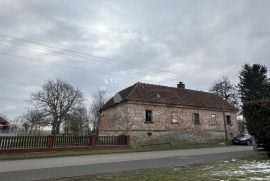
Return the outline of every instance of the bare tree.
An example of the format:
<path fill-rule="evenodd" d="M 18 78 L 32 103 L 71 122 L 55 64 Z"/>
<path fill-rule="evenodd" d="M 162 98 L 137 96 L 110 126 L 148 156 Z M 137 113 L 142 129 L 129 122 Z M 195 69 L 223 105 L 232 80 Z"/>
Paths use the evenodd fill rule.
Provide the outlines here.
<path fill-rule="evenodd" d="M 60 130 L 60 127 L 62 123 L 69 114 L 75 110 L 83 106 L 84 104 L 84 98 L 82 92 L 78 89 L 76 89 L 71 85 L 67 82 L 63 80 L 55 79 L 57 80 L 49 80 L 43 85 L 41 90 L 32 94 L 30 101 L 34 107 L 42 112 L 50 122 L 52 126 L 52 135 L 59 134 Z"/>
<path fill-rule="evenodd" d="M 234 107 L 239 108 L 239 101 L 236 87 L 229 81 L 228 77 L 223 77 L 219 80 L 215 81 L 214 85 L 211 87 L 210 92 L 216 93 L 218 95 L 228 102 L 234 106 Z"/>
<path fill-rule="evenodd" d="M 38 127 L 45 126 L 47 123 L 44 115 L 41 111 L 37 110 L 30 110 L 25 114 L 23 115 L 23 119 L 26 121 L 23 123 L 28 123 L 29 127 L 29 130 L 31 134 L 33 130 L 33 128 L 35 128 L 35 132 L 36 131 Z"/>
<path fill-rule="evenodd" d="M 22 124 L 22 128 L 23 128 L 25 133 L 27 133 L 29 130 L 30 126 L 29 122 L 23 122 Z"/>
<path fill-rule="evenodd" d="M 88 132 L 89 126 L 89 116 L 88 116 L 86 107 L 82 107 L 69 114 L 66 118 L 64 127 L 66 135 L 67 133 L 68 135 L 70 130 L 74 136 L 75 134 L 76 136 L 80 135 L 84 135 L 85 132 Z"/>
<path fill-rule="evenodd" d="M 90 115 L 90 119 L 91 123 L 93 126 L 93 131 L 98 134 L 98 130 L 100 117 L 100 111 L 103 106 L 104 106 L 108 99 L 105 91 L 99 90 L 97 93 L 93 94 L 93 98 L 92 103 L 90 106 L 90 112 L 89 110 Z"/>

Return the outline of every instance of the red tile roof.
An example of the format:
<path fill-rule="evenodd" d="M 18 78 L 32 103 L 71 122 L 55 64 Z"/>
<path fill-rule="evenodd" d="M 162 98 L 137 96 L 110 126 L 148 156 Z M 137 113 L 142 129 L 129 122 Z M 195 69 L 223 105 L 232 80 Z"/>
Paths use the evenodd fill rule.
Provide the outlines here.
<path fill-rule="evenodd" d="M 218 109 L 222 110 L 223 105 L 224 103 L 224 109 L 228 111 L 237 111 L 237 109 L 217 95 L 212 93 L 181 88 L 169 87 L 160 85 L 148 84 L 139 82 L 119 92 L 113 97 L 103 106 L 102 110 L 123 102 L 129 101 L 143 103 L 151 103 L 155 104 L 159 103 L 164 104 L 184 106 L 204 108 Z"/>

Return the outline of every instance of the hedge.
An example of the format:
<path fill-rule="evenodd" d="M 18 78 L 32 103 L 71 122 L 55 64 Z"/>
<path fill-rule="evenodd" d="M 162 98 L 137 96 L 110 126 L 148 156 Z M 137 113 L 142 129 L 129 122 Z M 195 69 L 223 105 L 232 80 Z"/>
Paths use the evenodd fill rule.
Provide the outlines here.
<path fill-rule="evenodd" d="M 254 135 L 257 140 L 265 145 L 265 149 L 269 151 L 270 151 L 270 100 L 264 100 L 260 101 L 256 101 L 245 103 L 243 106 L 243 110 L 244 116 L 246 119 L 247 128 L 250 134 Z"/>

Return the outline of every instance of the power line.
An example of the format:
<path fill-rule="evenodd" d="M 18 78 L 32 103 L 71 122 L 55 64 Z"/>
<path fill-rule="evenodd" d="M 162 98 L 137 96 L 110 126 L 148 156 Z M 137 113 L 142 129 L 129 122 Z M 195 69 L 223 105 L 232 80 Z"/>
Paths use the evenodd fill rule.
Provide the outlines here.
<path fill-rule="evenodd" d="M 78 61 L 85 63 L 89 63 L 87 64 L 91 63 L 92 65 L 93 62 L 91 62 L 84 59 L 73 59 L 69 57 L 67 58 L 69 59 L 77 62 Z M 104 66 L 114 67 L 112 68 L 118 69 L 124 71 L 123 68 L 122 68 L 118 66 L 111 66 L 107 64 L 103 64 L 103 66 L 106 65 Z M 135 70 L 142 73 L 140 74 L 149 75 L 148 73 L 145 73 L 145 71 L 138 69 Z M 99 63 L 101 62 L 98 61 L 94 61 L 94 62 Z M 54 52 L 54 53 L 58 53 L 59 54 L 58 52 Z M 0 43 L 4 43 L 2 42 L 0 42 Z"/>
<path fill-rule="evenodd" d="M 100 63 L 100 60 L 94 59 L 95 60 L 91 59 L 90 58 L 90 61 L 86 61 L 87 60 L 89 60 L 89 58 L 87 59 L 83 58 L 83 60 L 80 59 L 80 60 L 77 59 L 76 61 L 80 61 L 83 62 L 87 63 L 91 63 L 93 62 L 89 62 L 92 61 L 99 63 Z M 65 52 L 58 52 L 54 50 L 53 49 L 53 53 L 65 55 L 70 56 L 70 54 L 66 54 Z M 20 42 L 8 41 L 8 43 L 12 43 L 16 45 L 24 45 Z M 44 48 L 39 47 L 31 46 L 31 48 L 35 48 L 40 50 L 44 50 Z M 107 64 L 102 64 L 106 66 L 110 66 L 112 65 L 108 64 L 108 62 L 104 62 L 104 61 L 101 63 L 105 63 Z M 145 73 L 146 72 L 140 69 L 142 68 L 140 67 L 139 71 L 143 72 L 142 74 L 149 75 Z M 122 70 L 124 69 L 120 68 L 119 67 L 119 66 L 113 66 L 114 68 Z M 146 67 L 142 67 L 144 70 L 145 68 Z M 113 63 L 117 63 L 115 62 L 110 62 Z M 71 56 L 75 56 L 73 55 L 71 54 Z M 130 66 L 127 68 L 131 68 Z M 165 73 L 169 73 L 171 72 L 167 72 Z M 0 38 L 1 40 L 1 36 Z M 1 41 L 0 43 L 2 43 Z M 50 49 L 49 51 L 51 51 Z M 177 75 L 176 73 L 175 75 Z"/>
<path fill-rule="evenodd" d="M 51 51 L 55 53 L 62 54 L 70 56 L 75 56 L 83 58 L 91 58 L 96 60 L 94 61 L 101 61 L 104 63 L 116 63 L 121 64 L 126 66 L 139 67 L 144 69 L 148 69 L 154 71 L 173 74 L 178 75 L 178 74 L 172 72 L 154 68 L 148 67 L 146 66 L 142 67 L 142 66 L 137 64 L 129 63 L 124 62 L 109 58 L 105 58 L 103 57 L 90 55 L 76 51 L 72 50 L 49 46 L 38 42 L 28 40 L 15 37 L 9 35 L 1 34 L 0 32 L 0 40 L 1 40 L 5 42 L 15 44 L 21 46 L 26 46 L 34 48 L 43 47 L 43 49 L 41 50 L 47 49 L 47 51 Z"/>
<path fill-rule="evenodd" d="M 41 62 L 40 59 L 36 59 L 30 58 L 19 56 L 9 54 L 2 52 L 0 52 L 1 53 L 4 55 L 9 56 L 15 57 L 27 60 L 31 59 L 31 61 L 37 61 L 43 63 L 47 63 L 59 66 L 64 66 L 68 68 L 70 68 L 81 69 L 81 68 L 68 65 L 59 64 L 50 62 Z M 156 82 L 160 84 L 174 81 L 179 81 L 179 77 L 178 79 L 172 79 L 164 78 L 167 80 L 161 81 Z M 115 74 L 110 74 L 103 72 L 98 71 L 100 72 L 98 72 L 93 69 L 89 69 L 83 68 L 84 70 L 88 70 L 92 71 L 96 73 L 100 73 L 110 75 L 114 76 L 113 75 Z M 152 75 L 151 75 L 147 73 L 146 74 L 144 70 L 141 74 L 142 74 L 146 76 L 148 75 L 149 76 L 154 76 Z M 84 63 L 89 63 L 91 62 L 80 60 L 75 60 L 77 61 L 86 62 Z M 115 68 L 123 71 L 127 71 L 125 70 L 124 70 L 118 67 L 113 67 Z M 141 71 L 136 69 L 137 73 Z M 134 78 L 133 78 L 131 79 L 136 79 Z M 135 80 L 138 81 L 138 79 Z M 73 58 L 72 60 L 74 60 Z M 127 78 L 129 78 L 128 76 Z"/>
<path fill-rule="evenodd" d="M 0 51 L 0 54 L 7 56 L 14 57 L 29 61 L 33 61 L 41 63 L 50 64 L 64 67 L 80 70 L 85 70 L 90 71 L 96 73 L 108 75 L 113 76 L 114 76 L 118 77 L 123 75 L 117 75 L 106 72 L 100 71 L 95 70 L 97 69 L 91 69 L 83 67 L 82 69 L 82 67 L 78 67 L 69 65 L 56 63 L 52 62 L 45 62 L 38 59 L 31 58 L 15 55 L 10 54 L 3 52 Z M 133 76 L 126 76 L 123 78 L 134 79 L 132 80 L 136 81 L 138 80 L 137 77 Z M 174 80 L 169 80 L 172 81 Z"/>
<path fill-rule="evenodd" d="M 144 71 L 140 69 L 135 71 L 139 72 L 141 71 L 142 73 L 140 74 L 149 75 L 148 73 L 144 73 L 146 72 Z M 79 61 L 83 62 L 88 63 L 92 63 L 89 61 L 79 59 L 81 60 L 78 60 L 78 59 L 75 61 Z M 22 43 L 20 42 L 16 42 L 12 41 L 13 44 L 18 45 L 22 45 Z M 34 45 L 34 48 L 38 48 L 40 50 L 44 50 L 44 48 L 38 47 Z M 167 81 L 165 82 L 177 81 L 180 79 L 172 79 L 174 80 Z M 57 52 L 55 51 L 52 53 L 63 54 L 63 52 Z M 122 70 L 124 69 L 114 66 L 114 68 Z M 107 66 L 111 66 L 106 64 L 108 64 L 107 61 L 105 65 Z M 96 62 L 94 59 L 95 62 L 100 63 L 100 62 L 96 60 Z M 11 43 L 9 40 L 8 43 Z M 31 45 L 30 45 L 31 47 L 33 46 Z M 70 55 L 68 54 L 67 54 L 68 56 Z M 0 38 L 1 40 L 1 36 Z M 2 43 L 1 41 L 0 43 Z M 72 60 L 74 60 L 73 58 Z M 64 54 L 65 56 L 65 53 Z"/>
<path fill-rule="evenodd" d="M 78 60 L 78 59 L 75 61 L 79 61 L 88 63 L 92 63 L 92 61 L 99 63 L 106 63 L 102 65 L 110 66 L 113 62 L 113 64 L 121 64 L 130 68 L 135 66 L 141 68 L 138 70 L 145 69 L 149 69 L 149 70 L 162 72 L 168 74 L 174 74 L 174 75 L 179 77 L 179 74 L 181 74 L 181 73 L 176 73 L 168 71 L 146 67 L 142 67 L 141 65 L 136 64 L 132 64 L 118 61 L 118 60 L 111 59 L 102 57 L 94 56 L 67 49 L 63 49 L 46 45 L 41 43 L 24 39 L 18 38 L 9 35 L 1 34 L 0 32 L 0 40 L 4 41 L 5 42 L 10 43 L 24 47 L 29 48 L 44 50 L 44 49 L 48 51 L 48 53 L 53 52 L 53 53 L 60 54 L 65 56 L 78 57 L 84 59 L 82 60 Z M 178 80 L 180 79 L 173 79 L 165 81 L 160 81 L 163 82 L 180 81 Z M 143 74 L 148 75 L 150 75 L 144 72 L 143 73 Z M 118 69 L 120 68 L 118 67 L 114 67 Z M 182 74 L 182 77 L 186 75 Z M 189 78 L 185 77 L 185 80 Z"/>
<path fill-rule="evenodd" d="M 102 57 L 94 56 L 79 52 L 73 50 L 60 48 L 56 47 L 52 47 L 41 43 L 27 40 L 14 37 L 7 35 L 0 34 L 0 38 L 2 35 L 2 37 L 11 39 L 12 40 L 1 39 L 8 42 L 9 43 L 16 43 L 18 46 L 18 43 L 23 43 L 23 45 L 27 45 L 36 48 L 36 45 L 40 46 L 47 49 L 48 50 L 53 51 L 57 51 L 63 53 L 70 53 L 69 55 L 73 56 L 75 55 L 80 56 L 84 56 L 93 58 L 101 60 L 110 61 L 113 63 L 126 64 L 124 65 L 135 66 L 139 66 L 141 65 L 127 63 L 123 62 L 113 59 L 106 58 Z"/>
<path fill-rule="evenodd" d="M 19 58 L 24 60 L 33 61 L 41 63 L 50 64 L 59 66 L 63 66 L 65 67 L 77 69 L 81 70 L 85 70 L 92 71 L 96 73 L 104 74 L 109 75 L 114 75 L 109 73 L 98 71 L 94 70 L 96 69 L 92 69 L 77 67 L 68 65 L 55 63 L 53 62 L 47 62 L 41 61 L 38 59 L 29 58 L 21 56 L 15 55 L 10 54 L 3 52 L 0 51 L 0 54 L 7 56 L 9 56 Z"/>
<path fill-rule="evenodd" d="M 18 42 L 13 40 L 9 40 L 3 39 L 0 37 L 0 41 L 1 40 L 3 41 L 1 42 L 0 43 L 9 43 L 21 46 L 25 48 L 33 48 L 33 50 L 45 50 L 49 53 L 54 53 L 63 55 L 68 56 L 72 56 L 72 57 L 75 55 L 69 54 L 66 53 L 66 52 L 54 50 L 53 49 L 49 49 L 45 47 L 38 46 L 30 44 L 26 44 L 23 42 Z M 89 59 L 92 61 L 99 61 L 101 60 L 93 59 Z"/>

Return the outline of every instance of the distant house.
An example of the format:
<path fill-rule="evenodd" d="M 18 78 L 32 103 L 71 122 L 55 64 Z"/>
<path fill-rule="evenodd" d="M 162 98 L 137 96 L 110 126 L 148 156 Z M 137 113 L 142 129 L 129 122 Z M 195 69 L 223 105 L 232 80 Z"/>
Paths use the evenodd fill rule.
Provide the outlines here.
<path fill-rule="evenodd" d="M 9 122 L 5 119 L 2 117 L 0 117 L 0 133 L 7 133 L 9 129 Z"/>
<path fill-rule="evenodd" d="M 16 129 L 12 129 L 10 126 L 9 122 L 4 118 L 0 116 L 0 136 L 15 136 L 16 134 Z"/>
<path fill-rule="evenodd" d="M 217 134 L 224 135 L 224 125 L 223 112 L 225 112 L 227 130 L 229 135 L 233 136 L 239 133 L 237 121 L 237 109 L 224 100 L 216 94 L 200 91 L 186 89 L 184 83 L 180 82 L 176 87 L 170 87 L 159 85 L 141 83 L 137 83 L 119 92 L 106 103 L 101 110 L 101 119 L 99 125 L 99 133 L 102 135 L 132 134 L 150 135 L 162 132 L 196 131 L 202 131 Z"/>

